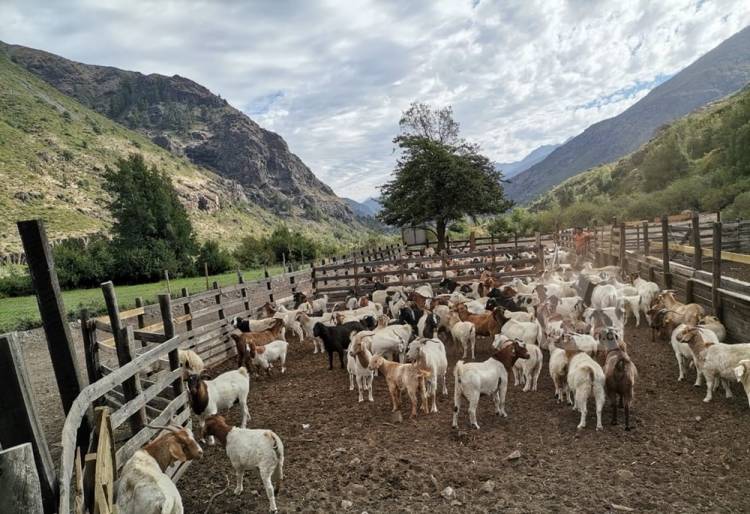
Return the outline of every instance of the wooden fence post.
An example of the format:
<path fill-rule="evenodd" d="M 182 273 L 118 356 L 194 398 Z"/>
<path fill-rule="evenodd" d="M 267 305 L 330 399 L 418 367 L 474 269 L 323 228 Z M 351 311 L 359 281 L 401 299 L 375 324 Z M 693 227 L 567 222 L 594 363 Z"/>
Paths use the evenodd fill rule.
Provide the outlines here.
<path fill-rule="evenodd" d="M 128 327 L 129 332 L 122 326 L 113 282 L 109 281 L 101 285 L 106 304 L 115 343 L 118 363 L 121 368 L 132 360 L 134 356 L 134 351 L 132 345 L 132 327 Z M 123 393 L 126 401 L 130 401 L 142 393 L 142 389 L 139 376 L 135 375 L 122 383 Z M 144 406 L 129 418 L 132 436 L 137 433 L 148 423 Z"/>
<path fill-rule="evenodd" d="M 715 222 L 713 225 L 713 237 L 712 260 L 712 305 L 715 315 L 721 320 L 723 320 L 722 311 L 720 290 L 721 286 L 721 256 L 722 234 L 722 222 Z"/>
<path fill-rule="evenodd" d="M 649 225 L 648 221 L 642 221 L 643 237 L 643 252 L 644 256 L 648 257 L 650 252 L 649 229 Z"/>
<path fill-rule="evenodd" d="M 267 267 L 266 269 L 265 267 L 264 272 L 265 280 L 268 293 L 269 301 L 272 305 L 274 302 L 274 296 L 272 290 L 272 286 Z"/>
<path fill-rule="evenodd" d="M 493 278 L 496 272 L 496 251 L 494 235 L 491 235 L 491 258 L 492 268 Z"/>
<path fill-rule="evenodd" d="M 38 412 L 35 404 L 30 380 L 20 346 L 13 333 L 0 337 L 0 374 L 3 378 L 3 386 L 0 390 L 0 404 L 4 410 L 0 418 L 0 447 L 8 448 L 31 442 L 44 505 L 44 512 L 48 513 L 57 511 L 57 479 L 55 469 Z M 0 482 L 7 485 L 13 478 L 3 474 Z"/>
<path fill-rule="evenodd" d="M 609 243 L 607 257 L 606 261 L 608 265 L 612 265 L 614 258 L 613 246 L 614 238 L 614 230 L 615 226 L 614 223 L 610 225 L 609 236 Z"/>
<path fill-rule="evenodd" d="M 0 512 L 7 513 L 43 513 L 45 509 L 38 472 L 35 466 L 35 461 L 32 447 L 30 443 L 26 443 L 0 451 L 0 489 Z M 52 512 L 55 508 L 48 505 L 47 512 Z"/>
<path fill-rule="evenodd" d="M 540 272 L 545 272 L 544 252 L 544 248 L 542 245 L 541 236 L 540 232 L 536 232 L 535 237 L 536 237 L 536 241 L 537 257 L 539 262 L 539 266 Z"/>
<path fill-rule="evenodd" d="M 290 288 L 293 295 L 295 294 L 297 290 L 296 288 L 295 277 L 292 273 L 293 273 L 293 269 L 291 265 L 290 264 L 289 271 L 289 278 Z"/>
<path fill-rule="evenodd" d="M 358 270 L 357 257 L 355 252 L 352 252 L 353 273 L 354 279 L 354 295 L 359 297 L 359 281 Z"/>
<path fill-rule="evenodd" d="M 139 314 L 137 317 L 137 325 L 139 329 L 145 328 L 145 314 Z M 143 299 L 140 297 L 135 297 L 135 304 L 137 308 L 142 308 L 144 305 Z M 148 346 L 148 342 L 142 339 L 141 343 L 142 347 Z"/>
<path fill-rule="evenodd" d="M 164 274 L 166 282 L 167 290 L 167 291 L 171 296 L 171 289 L 168 270 L 164 270 Z"/>
<path fill-rule="evenodd" d="M 158 296 L 160 309 L 164 331 L 165 338 L 168 340 L 173 338 L 176 334 L 172 313 L 171 296 L 168 294 L 159 294 Z M 168 353 L 170 370 L 174 371 L 180 367 L 178 352 L 177 347 Z M 179 376 L 173 383 L 173 389 L 175 397 L 179 396 L 183 390 L 183 385 L 182 380 Z"/>
<path fill-rule="evenodd" d="M 636 224 L 636 254 L 640 253 L 641 246 L 640 233 L 640 226 Z"/>
<path fill-rule="evenodd" d="M 443 249 L 440 254 L 441 260 L 441 266 L 442 276 L 444 280 L 447 278 L 447 266 L 446 251 L 447 250 Z"/>
<path fill-rule="evenodd" d="M 186 331 L 190 333 L 193 329 L 193 321 L 191 316 L 192 312 L 192 307 L 188 289 L 186 288 L 182 288 L 181 293 L 182 297 L 188 299 L 183 305 L 183 313 L 187 316 L 189 316 L 186 321 Z"/>
<path fill-rule="evenodd" d="M 241 292 L 241 296 L 243 300 L 243 307 L 246 312 L 250 311 L 250 302 L 246 286 L 245 285 L 244 277 L 242 273 L 238 271 L 238 282 L 242 285 Z"/>
<path fill-rule="evenodd" d="M 212 288 L 218 292 L 215 296 L 215 303 L 220 306 L 222 302 L 221 297 L 222 295 L 217 281 L 214 281 Z M 225 319 L 225 313 L 223 308 L 220 308 L 217 313 L 219 319 Z M 270 287 L 270 281 L 269 284 Z"/>
<path fill-rule="evenodd" d="M 662 238 L 662 261 L 665 289 L 672 289 L 672 277 L 670 269 L 669 244 L 669 233 L 668 216 L 663 214 L 661 218 Z"/>
<path fill-rule="evenodd" d="M 702 270 L 702 250 L 701 245 L 700 222 L 699 213 L 695 210 L 692 216 L 692 243 L 694 251 L 693 256 L 693 268 L 696 270 Z"/>
<path fill-rule="evenodd" d="M 514 243 L 515 257 L 518 258 L 518 233 L 516 232 L 514 232 Z"/>
<path fill-rule="evenodd" d="M 618 264 L 623 272 L 627 272 L 626 261 L 626 227 L 624 222 L 621 222 L 619 229 L 619 235 L 620 239 L 619 244 L 619 260 Z"/>
<path fill-rule="evenodd" d="M 48 241 L 43 223 L 39 220 L 17 222 L 18 228 L 22 241 L 33 285 L 36 292 L 37 303 L 43 324 L 50 356 L 64 411 L 67 415 L 75 399 L 85 386 L 76 351 L 69 326 L 56 272 L 51 247 Z M 90 432 L 88 422 L 84 422 L 86 438 Z"/>
<path fill-rule="evenodd" d="M 401 285 L 403 286 L 405 281 L 405 268 L 403 255 L 403 251 L 399 251 L 399 269 Z"/>
<path fill-rule="evenodd" d="M 99 365 L 98 344 L 95 338 L 95 323 L 89 317 L 88 309 L 81 310 L 81 329 L 85 360 L 89 384 L 96 382 L 99 378 Z"/>

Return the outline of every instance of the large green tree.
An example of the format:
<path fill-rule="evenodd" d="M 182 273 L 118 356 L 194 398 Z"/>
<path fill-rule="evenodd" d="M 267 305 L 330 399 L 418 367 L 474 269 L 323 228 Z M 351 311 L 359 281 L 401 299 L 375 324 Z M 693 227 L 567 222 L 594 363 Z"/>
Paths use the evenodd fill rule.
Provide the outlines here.
<path fill-rule="evenodd" d="M 168 176 L 154 167 L 149 168 L 140 154 L 134 154 L 126 159 L 120 159 L 114 169 L 107 169 L 105 173 L 105 188 L 112 196 L 110 208 L 114 220 L 113 231 L 113 246 L 117 275 L 127 281 L 134 281 L 158 278 L 166 269 L 173 273 L 184 273 L 192 270 L 194 256 L 197 250 L 193 229 L 186 210 L 180 202 Z"/>
<path fill-rule="evenodd" d="M 392 180 L 381 188 L 381 201 L 383 208 L 378 217 L 384 223 L 397 226 L 422 226 L 428 223 L 434 223 L 439 249 L 444 249 L 446 229 L 451 222 L 460 220 L 467 216 L 475 218 L 480 215 L 498 214 L 508 209 L 511 204 L 504 196 L 501 173 L 496 171 L 491 161 L 479 153 L 479 148 L 459 138 L 459 125 L 453 120 L 451 108 L 433 109 L 426 105 L 415 103 L 404 113 L 400 122 L 401 132 L 394 140 L 401 152 Z"/>

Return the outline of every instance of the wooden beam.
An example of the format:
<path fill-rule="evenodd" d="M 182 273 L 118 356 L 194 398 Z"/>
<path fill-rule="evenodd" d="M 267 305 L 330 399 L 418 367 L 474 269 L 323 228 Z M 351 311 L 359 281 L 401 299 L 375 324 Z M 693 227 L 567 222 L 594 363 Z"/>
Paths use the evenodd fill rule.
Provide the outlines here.
<path fill-rule="evenodd" d="M 644 255 L 648 256 L 650 251 L 649 230 L 649 225 L 648 221 L 642 221 L 643 241 L 643 251 Z"/>
<path fill-rule="evenodd" d="M 123 327 L 119 312 L 119 308 L 113 283 L 109 281 L 101 285 L 113 333 L 118 363 L 121 368 L 133 360 L 135 353 L 133 346 L 133 327 Z M 136 375 L 123 382 L 123 390 L 126 400 L 131 400 L 141 394 L 140 378 Z M 141 409 L 129 419 L 131 431 L 133 435 L 140 431 L 147 422 L 145 409 Z"/>
<path fill-rule="evenodd" d="M 665 289 L 672 289 L 672 278 L 670 269 L 669 246 L 669 220 L 668 216 L 664 215 L 661 218 L 662 240 L 662 264 L 665 287 Z"/>
<path fill-rule="evenodd" d="M 54 263 L 51 246 L 48 241 L 44 225 L 40 220 L 30 220 L 17 222 L 18 228 L 22 241 L 45 333 L 50 356 L 64 411 L 67 415 L 73 402 L 85 385 L 71 333 Z M 85 423 L 85 429 L 87 438 L 89 424 Z"/>
<path fill-rule="evenodd" d="M 618 264 L 624 272 L 627 272 L 625 258 L 626 260 L 626 241 L 625 224 L 621 222 L 619 229 L 619 260 Z"/>
<path fill-rule="evenodd" d="M 722 254 L 721 250 L 722 230 L 722 222 L 715 222 L 713 225 L 713 246 L 712 269 L 712 305 L 715 315 L 721 320 L 723 320 L 721 305 L 721 296 L 720 292 L 721 282 L 721 264 Z"/>
<path fill-rule="evenodd" d="M 0 418 L 0 447 L 9 448 L 26 443 L 31 443 L 44 505 L 44 512 L 54 512 L 57 495 L 57 482 L 54 465 L 36 406 L 29 376 L 19 343 L 13 334 L 0 336 L 0 374 L 3 378 L 3 385 L 0 389 L 0 404 L 4 410 Z M 0 484 L 13 480 L 1 474 Z M 1 509 L 0 512 L 13 512 Z"/>
<path fill-rule="evenodd" d="M 164 335 L 167 340 L 172 339 L 176 334 L 175 326 L 172 320 L 171 295 L 167 294 L 160 294 L 158 298 L 164 327 Z M 168 354 L 170 370 L 175 370 L 180 367 L 178 349 L 176 348 Z M 173 383 L 174 396 L 177 397 L 182 393 L 183 387 L 182 381 L 179 377 Z M 222 319 L 223 317 L 223 312 L 219 312 Z M 215 288 L 218 284 L 214 281 Z M 220 294 L 217 298 L 220 300 Z"/>

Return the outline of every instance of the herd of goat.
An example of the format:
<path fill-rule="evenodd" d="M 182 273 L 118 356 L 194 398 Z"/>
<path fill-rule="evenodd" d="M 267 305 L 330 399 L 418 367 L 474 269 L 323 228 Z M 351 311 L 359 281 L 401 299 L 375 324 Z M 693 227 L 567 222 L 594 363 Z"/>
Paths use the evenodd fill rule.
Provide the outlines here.
<path fill-rule="evenodd" d="M 179 352 L 192 411 L 199 419 L 199 439 L 211 445 L 218 439 L 237 475 L 236 495 L 243 491 L 243 472 L 258 468 L 272 511 L 276 511 L 275 488 L 283 477 L 283 441 L 271 430 L 245 428 L 250 418 L 247 402 L 251 373 L 286 370 L 287 338 L 292 333 L 297 341 L 313 340 L 313 353 L 326 352 L 329 371 L 334 368 L 334 357 L 349 374 L 349 390 L 357 389 L 359 402 L 373 401 L 373 381 L 382 374 L 389 393 L 392 411 L 399 417 L 403 391 L 409 397 L 412 419 L 420 408 L 425 414 L 438 411 L 437 394 L 449 395 L 446 341 L 459 347 L 464 357 L 453 366 L 453 426 L 457 428 L 461 405 L 466 399 L 470 426 L 479 429 L 476 412 L 481 395 L 492 397 L 496 414 L 507 417 L 505 402 L 510 379 L 524 391 L 535 391 L 546 359 L 558 403 L 566 402 L 580 413 L 579 430 L 586 427 L 589 400 L 593 399 L 597 431 L 602 429 L 602 411 L 606 402 L 612 410 L 612 424 L 616 426 L 619 407 L 623 409 L 625 430 L 631 430 L 630 414 L 638 372 L 625 343 L 625 327 L 630 316 L 638 326 L 644 316 L 655 336 L 670 342 L 678 364 L 678 380 L 685 379 L 686 361 L 696 370 L 696 386 L 706 383 L 706 403 L 720 383 L 731 398 L 730 380 L 741 382 L 750 403 L 750 344 L 725 344 L 726 330 L 717 318 L 706 315 L 701 305 L 679 303 L 674 293 L 636 275 L 626 276 L 618 266 L 594 268 L 587 262 L 580 271 L 566 265 L 525 280 L 518 278 L 504 284 L 496 283 L 493 272 L 483 271 L 480 275 L 444 278 L 435 289 L 428 283 L 412 287 L 375 283 L 371 294 L 330 305 L 327 296 L 314 299 L 295 292 L 293 309 L 266 303 L 264 319 L 233 319 L 238 368 L 210 380 L 204 373 L 200 356 L 189 350 Z M 134 454 L 123 469 L 116 500 L 121 513 L 182 512 L 180 494 L 164 471 L 175 462 L 199 458 L 203 450 L 189 429 L 166 425 L 164 434 Z M 474 362 L 477 337 L 487 338 L 492 347 L 489 359 Z M 241 407 L 240 427 L 229 426 L 221 414 L 238 402 Z"/>

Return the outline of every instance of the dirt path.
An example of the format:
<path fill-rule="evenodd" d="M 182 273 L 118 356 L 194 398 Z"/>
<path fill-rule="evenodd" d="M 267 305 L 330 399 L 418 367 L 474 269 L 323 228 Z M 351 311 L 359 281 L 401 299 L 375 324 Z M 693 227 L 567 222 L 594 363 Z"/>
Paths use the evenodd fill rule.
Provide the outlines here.
<path fill-rule="evenodd" d="M 353 503 L 348 512 L 602 512 L 613 509 L 612 504 L 649 512 L 736 512 L 749 510 L 750 447 L 746 438 L 750 415 L 744 394 L 737 386 L 734 400 L 726 401 L 721 394 L 709 406 L 701 402 L 704 391 L 692 387 L 693 373 L 688 383 L 678 383 L 676 365 L 670 347 L 650 342 L 647 329 L 629 329 L 628 341 L 641 375 L 636 394 L 636 429 L 630 432 L 609 425 L 609 411 L 605 410 L 605 431 L 596 434 L 592 412 L 588 429 L 577 434 L 578 414 L 556 403 L 545 363 L 538 392 L 523 393 L 517 388 L 508 388 L 508 419 L 495 418 L 490 400 L 482 397 L 478 411 L 479 431 L 469 430 L 466 412 L 462 411 L 460 431 L 451 429 L 452 400 L 441 400 L 438 413 L 390 426 L 390 406 L 382 377 L 375 380 L 375 403 L 358 404 L 356 392 L 349 392 L 347 374 L 340 370 L 326 371 L 323 356 L 311 354 L 311 345 L 291 347 L 287 375 L 255 380 L 250 393 L 251 428 L 268 428 L 277 432 L 285 443 L 286 477 L 277 500 L 281 512 L 343 512 L 342 499 Z M 245 491 L 240 497 L 233 496 L 234 478 L 223 448 L 209 447 L 202 460 L 194 463 L 179 484 L 186 512 L 204 512 L 209 496 L 225 487 L 227 474 L 233 482 L 229 490 L 214 501 L 212 512 L 267 512 L 268 504 L 256 472 L 245 474 Z M 455 490 L 455 498 L 445 500 L 439 493 L 448 485 Z M 482 340 L 478 359 L 488 358 L 488 341 Z M 458 353 L 448 344 L 451 370 Z M 519 449 L 521 458 L 510 462 L 505 457 Z M 481 490 L 486 480 L 495 483 L 491 493 Z M 231 411 L 230 422 L 238 423 L 237 408 Z M 454 379 L 449 378 L 451 399 Z"/>

